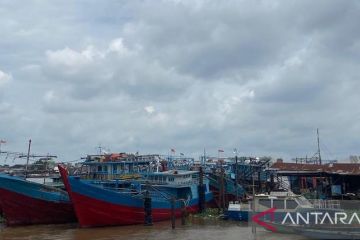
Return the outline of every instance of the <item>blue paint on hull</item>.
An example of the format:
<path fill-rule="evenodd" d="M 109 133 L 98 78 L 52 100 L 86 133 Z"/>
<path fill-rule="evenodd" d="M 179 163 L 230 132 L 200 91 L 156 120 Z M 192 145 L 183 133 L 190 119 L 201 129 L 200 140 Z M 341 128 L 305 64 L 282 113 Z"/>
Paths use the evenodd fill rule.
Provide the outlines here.
<path fill-rule="evenodd" d="M 112 189 L 107 189 L 98 184 L 94 184 L 94 181 L 88 180 L 83 180 L 77 177 L 70 176 L 68 178 L 71 189 L 71 192 L 77 193 L 87 197 L 92 198 L 110 203 L 128 207 L 136 207 L 143 208 L 144 202 L 143 198 L 143 194 L 140 194 L 134 190 L 128 189 L 124 191 L 116 191 Z M 195 206 L 199 203 L 199 198 L 197 192 L 197 185 L 192 185 L 187 187 L 181 188 L 157 187 L 158 191 L 167 194 L 175 195 L 177 198 L 181 198 L 185 200 L 187 206 Z M 151 191 L 152 205 L 152 209 L 171 209 L 171 205 L 170 201 L 160 194 L 153 191 Z M 211 192 L 206 192 L 205 199 L 207 202 L 211 201 L 213 196 Z M 181 201 L 176 201 L 175 208 L 181 208 Z"/>
<path fill-rule="evenodd" d="M 245 210 L 236 211 L 230 210 L 229 210 L 225 212 L 226 219 L 237 221 L 249 221 L 249 211 Z"/>
<path fill-rule="evenodd" d="M 51 187 L 46 186 L 38 183 L 27 181 L 21 178 L 4 174 L 0 174 L 0 188 L 20 194 L 24 195 L 28 197 L 37 199 L 47 201 L 55 202 L 70 203 L 69 195 L 64 191 Z"/>

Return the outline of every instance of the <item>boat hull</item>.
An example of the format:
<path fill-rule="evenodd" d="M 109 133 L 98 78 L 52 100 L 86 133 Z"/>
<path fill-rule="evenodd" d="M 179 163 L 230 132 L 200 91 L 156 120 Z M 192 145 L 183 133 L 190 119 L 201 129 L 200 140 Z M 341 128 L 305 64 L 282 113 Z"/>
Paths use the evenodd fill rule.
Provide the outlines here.
<path fill-rule="evenodd" d="M 124 225 L 145 224 L 145 218 L 144 199 L 142 194 L 138 194 L 134 192 L 130 192 L 124 193 L 106 189 L 92 184 L 91 181 L 82 180 L 77 177 L 68 177 L 65 169 L 59 167 L 65 186 L 73 203 L 78 221 L 81 227 L 96 227 L 105 226 Z M 151 213 L 153 222 L 161 221 L 171 219 L 172 215 L 171 204 L 169 200 L 152 197 L 151 200 Z M 188 213 L 194 213 L 198 211 L 198 204 L 199 198 L 193 196 L 193 198 L 188 198 L 185 202 L 185 208 Z M 180 217 L 182 213 L 182 202 L 176 201 L 174 206 L 175 212 L 175 217 Z M 205 199 L 208 203 L 212 198 L 212 194 L 209 192 L 205 194 Z M 197 190 L 197 186 L 194 186 Z"/>
<path fill-rule="evenodd" d="M 72 222 L 76 221 L 76 217 L 71 202 L 62 195 L 61 196 L 56 193 L 59 190 L 46 187 L 42 187 L 41 184 L 33 183 L 15 177 L 7 176 L 0 176 L 0 195 L 2 208 L 6 223 L 9 226 L 23 225 L 40 224 L 52 224 Z"/>
<path fill-rule="evenodd" d="M 358 228 L 344 228 L 332 227 L 318 228 L 314 228 L 298 227 L 293 231 L 297 234 L 299 234 L 312 239 L 360 239 L 360 233 Z"/>
<path fill-rule="evenodd" d="M 249 211 L 245 210 L 235 211 L 237 210 L 229 210 L 225 212 L 226 219 L 237 221 L 249 221 Z"/>
<path fill-rule="evenodd" d="M 124 225 L 128 225 L 143 224 L 145 216 L 144 207 L 133 207 L 119 204 L 115 204 L 105 201 L 86 196 L 73 192 L 71 195 L 75 208 L 76 214 L 78 218 L 79 223 L 81 227 L 94 227 L 105 226 Z M 166 209 L 152 208 L 152 221 L 155 222 L 171 219 L 171 209 Z M 198 210 L 198 206 L 186 207 L 187 212 L 193 213 Z M 181 214 L 181 209 L 175 209 L 175 216 L 180 218 Z"/>
<path fill-rule="evenodd" d="M 2 200 L 2 206 L 4 215 L 8 226 L 24 225 L 39 224 L 48 224 L 65 223 L 72 222 L 76 221 L 76 218 L 71 203 L 61 203 L 46 201 L 34 198 L 29 197 L 25 195 L 2 189 L 0 189 L 0 193 Z"/>

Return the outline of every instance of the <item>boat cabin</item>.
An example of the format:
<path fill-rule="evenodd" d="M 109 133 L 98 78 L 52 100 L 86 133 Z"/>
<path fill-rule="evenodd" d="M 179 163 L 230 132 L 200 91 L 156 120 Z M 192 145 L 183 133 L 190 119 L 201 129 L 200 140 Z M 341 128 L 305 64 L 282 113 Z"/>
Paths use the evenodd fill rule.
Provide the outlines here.
<path fill-rule="evenodd" d="M 185 185 L 194 183 L 194 175 L 198 174 L 198 172 L 196 171 L 176 170 L 171 170 L 167 171 L 161 172 L 156 172 L 150 173 L 146 175 L 146 179 L 152 184 L 159 184 L 178 185 Z"/>
<path fill-rule="evenodd" d="M 85 178 L 104 180 L 121 179 L 136 178 L 140 178 L 142 174 L 156 170 L 157 166 L 158 159 L 158 155 L 143 155 L 139 156 L 134 154 L 130 154 L 120 153 L 121 154 L 98 155 L 91 155 L 87 156 L 86 160 L 83 164 L 87 169 L 87 173 L 82 177 Z"/>
<path fill-rule="evenodd" d="M 312 204 L 303 196 L 294 194 L 295 193 L 289 192 L 272 192 L 269 194 L 261 194 L 255 195 L 254 201 L 255 203 L 255 211 L 264 211 L 271 208 L 275 208 L 280 211 L 280 210 L 295 211 L 301 209 L 309 209 L 314 208 Z"/>

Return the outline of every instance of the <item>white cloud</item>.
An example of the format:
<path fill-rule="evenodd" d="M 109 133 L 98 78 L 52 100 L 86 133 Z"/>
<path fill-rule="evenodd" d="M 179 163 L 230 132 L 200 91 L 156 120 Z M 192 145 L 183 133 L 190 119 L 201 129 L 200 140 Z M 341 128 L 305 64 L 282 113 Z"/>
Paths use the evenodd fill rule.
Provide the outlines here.
<path fill-rule="evenodd" d="M 110 44 L 109 45 L 108 51 L 111 52 L 116 52 L 121 55 L 125 55 L 130 54 L 130 52 L 128 48 L 124 45 L 123 40 L 122 38 L 118 38 L 113 40 L 112 40 Z"/>
<path fill-rule="evenodd" d="M 11 74 L 8 74 L 0 70 L 0 86 L 1 86 L 9 82 L 12 78 Z"/>
<path fill-rule="evenodd" d="M 155 112 L 155 110 L 154 106 L 148 106 L 144 107 L 144 109 L 147 113 L 151 114 Z"/>
<path fill-rule="evenodd" d="M 58 50 L 54 51 L 50 50 L 46 51 L 46 55 L 48 60 L 50 64 L 67 66 L 68 67 L 75 67 L 85 65 L 91 63 L 96 58 L 103 58 L 104 54 L 100 51 L 99 51 L 95 48 L 93 46 L 89 45 L 87 48 L 80 52 L 74 50 L 68 47 L 65 48 L 61 50 Z"/>

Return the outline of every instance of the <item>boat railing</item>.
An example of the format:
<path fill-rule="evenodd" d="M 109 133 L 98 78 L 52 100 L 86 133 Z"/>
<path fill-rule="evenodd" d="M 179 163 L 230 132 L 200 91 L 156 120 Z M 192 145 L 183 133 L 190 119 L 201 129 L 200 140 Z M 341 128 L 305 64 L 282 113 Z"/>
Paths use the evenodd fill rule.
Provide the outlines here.
<path fill-rule="evenodd" d="M 146 182 L 147 180 L 150 184 L 161 185 L 172 185 L 170 186 L 176 185 L 174 186 L 179 185 L 191 185 L 198 184 L 199 182 L 194 180 L 184 181 L 175 181 L 173 182 L 169 181 L 153 180 L 146 179 Z"/>
<path fill-rule="evenodd" d="M 137 179 L 141 178 L 141 175 L 139 174 L 116 174 L 98 173 L 93 173 L 89 174 L 87 173 L 81 175 L 81 179 L 90 180 L 114 180 L 118 179 L 120 180 L 133 179 Z"/>
<path fill-rule="evenodd" d="M 167 201 L 171 201 L 173 199 L 176 201 L 174 202 L 178 201 L 183 202 L 184 206 L 188 206 L 189 202 L 190 199 L 178 198 L 178 199 L 173 195 L 169 193 L 164 192 L 160 190 L 153 186 L 149 185 L 149 188 L 154 192 L 158 193 L 158 196 L 164 200 Z"/>
<path fill-rule="evenodd" d="M 339 209 L 341 208 L 340 201 L 338 200 L 330 200 L 314 199 L 315 200 L 310 200 L 314 208 L 321 209 Z"/>

